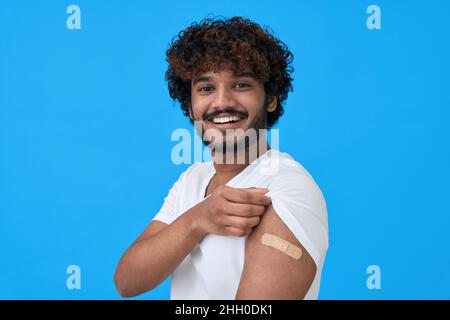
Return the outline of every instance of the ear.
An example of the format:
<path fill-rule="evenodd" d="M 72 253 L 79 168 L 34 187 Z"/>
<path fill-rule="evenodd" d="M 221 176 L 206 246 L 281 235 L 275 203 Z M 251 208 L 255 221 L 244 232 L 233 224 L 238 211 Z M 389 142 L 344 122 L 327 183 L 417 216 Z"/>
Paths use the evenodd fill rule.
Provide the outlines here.
<path fill-rule="evenodd" d="M 278 101 L 276 96 L 272 96 L 270 97 L 269 97 L 268 101 L 268 105 L 267 110 L 268 112 L 272 112 L 276 110 L 277 104 Z"/>
<path fill-rule="evenodd" d="M 190 121 L 194 121 L 194 118 L 192 110 L 192 105 L 190 102 L 188 110 L 190 119 L 192 120 Z"/>

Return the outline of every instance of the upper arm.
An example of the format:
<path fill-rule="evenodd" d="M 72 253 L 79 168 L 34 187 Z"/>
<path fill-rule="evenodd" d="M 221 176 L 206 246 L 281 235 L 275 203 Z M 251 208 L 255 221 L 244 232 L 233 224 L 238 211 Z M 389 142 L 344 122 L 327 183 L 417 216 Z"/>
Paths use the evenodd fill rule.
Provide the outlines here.
<path fill-rule="evenodd" d="M 289 229 L 279 217 L 272 206 L 269 206 L 263 215 L 260 223 L 253 231 L 246 240 L 245 257 L 244 266 L 236 296 L 236 299 L 303 299 L 312 283 L 317 269 L 316 265 L 310 255 Z M 261 243 L 261 238 L 264 233 L 270 233 L 280 237 L 298 247 L 302 250 L 302 255 L 300 259 L 296 260 L 282 252 Z"/>

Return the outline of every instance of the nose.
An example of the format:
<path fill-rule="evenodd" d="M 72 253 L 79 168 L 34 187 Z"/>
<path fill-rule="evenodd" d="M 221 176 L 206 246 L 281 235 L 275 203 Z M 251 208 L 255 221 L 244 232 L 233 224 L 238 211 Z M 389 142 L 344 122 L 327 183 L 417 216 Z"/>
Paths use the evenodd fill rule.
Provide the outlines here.
<path fill-rule="evenodd" d="M 231 91 L 227 88 L 224 86 L 219 86 L 216 90 L 211 106 L 211 108 L 217 110 L 221 110 L 229 108 L 233 108 L 237 106 L 237 103 L 233 96 Z"/>

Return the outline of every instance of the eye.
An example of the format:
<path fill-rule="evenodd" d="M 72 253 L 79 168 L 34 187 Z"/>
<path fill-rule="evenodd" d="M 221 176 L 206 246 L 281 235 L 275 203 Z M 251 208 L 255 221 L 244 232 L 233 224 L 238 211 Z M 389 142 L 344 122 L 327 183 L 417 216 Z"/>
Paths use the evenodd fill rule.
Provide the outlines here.
<path fill-rule="evenodd" d="M 198 88 L 197 91 L 202 92 L 209 92 L 213 89 L 212 88 L 211 86 L 205 86 Z"/>
<path fill-rule="evenodd" d="M 247 83 L 238 83 L 234 86 L 237 87 L 239 89 L 244 89 L 250 87 L 251 85 Z"/>

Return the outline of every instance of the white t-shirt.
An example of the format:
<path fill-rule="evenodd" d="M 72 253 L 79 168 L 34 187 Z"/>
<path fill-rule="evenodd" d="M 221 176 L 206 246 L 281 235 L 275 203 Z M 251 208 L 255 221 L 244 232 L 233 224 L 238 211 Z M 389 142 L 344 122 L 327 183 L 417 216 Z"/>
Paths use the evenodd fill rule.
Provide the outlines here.
<path fill-rule="evenodd" d="M 321 191 L 309 173 L 297 162 L 292 159 L 288 154 L 270 150 L 254 161 L 225 185 L 236 188 L 247 188 L 251 187 L 268 188 L 273 207 L 281 219 L 309 253 L 317 266 L 317 271 L 313 282 L 304 299 L 317 299 L 319 290 L 322 269 L 328 247 L 328 228 L 326 204 Z M 172 274 L 171 285 L 171 299 L 175 300 L 184 299 L 222 299 L 231 300 L 235 298 L 244 264 L 246 237 L 224 236 L 209 234 L 189 253 Z M 170 190 L 161 209 L 153 219 L 169 224 L 189 209 L 205 199 L 204 195 L 208 184 L 215 172 L 212 162 L 205 162 L 192 164 L 180 177 Z"/>

